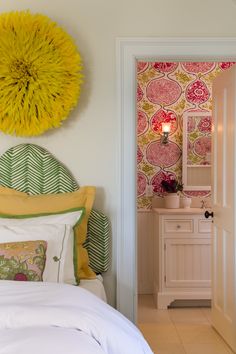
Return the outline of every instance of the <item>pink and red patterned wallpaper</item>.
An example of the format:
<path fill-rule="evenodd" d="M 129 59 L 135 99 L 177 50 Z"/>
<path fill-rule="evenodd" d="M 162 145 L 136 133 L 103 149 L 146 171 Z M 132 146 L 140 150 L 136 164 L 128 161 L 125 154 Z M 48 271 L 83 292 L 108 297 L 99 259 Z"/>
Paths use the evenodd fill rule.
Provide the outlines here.
<path fill-rule="evenodd" d="M 138 209 L 151 209 L 152 199 L 151 194 L 155 196 L 163 196 L 163 191 L 160 184 L 162 179 L 172 176 L 180 181 L 182 178 L 182 120 L 184 112 L 204 112 L 211 116 L 212 106 L 212 81 L 221 72 L 231 67 L 235 63 L 229 62 L 218 63 L 212 62 L 146 62 L 138 61 L 137 66 L 137 133 L 138 137 L 137 142 L 137 179 Z M 160 143 L 161 122 L 171 122 L 171 131 L 169 137 L 169 143 L 165 145 Z M 197 195 L 206 195 L 207 191 L 201 191 Z M 210 123 L 202 120 L 199 124 L 201 125 Z M 209 136 L 205 143 L 209 145 Z M 209 149 L 207 146 L 198 148 Z"/>

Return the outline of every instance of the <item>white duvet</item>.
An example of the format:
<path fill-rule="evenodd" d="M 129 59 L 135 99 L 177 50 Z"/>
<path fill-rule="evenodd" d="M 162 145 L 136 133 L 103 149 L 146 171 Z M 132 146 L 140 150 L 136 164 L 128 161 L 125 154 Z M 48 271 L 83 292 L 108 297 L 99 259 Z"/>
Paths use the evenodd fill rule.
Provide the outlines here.
<path fill-rule="evenodd" d="M 92 294 L 85 290 L 75 286 L 65 284 L 32 282 L 0 281 L 0 354 L 56 354 L 60 353 L 67 354 L 148 354 L 152 352 L 137 328 L 117 311 Z"/>

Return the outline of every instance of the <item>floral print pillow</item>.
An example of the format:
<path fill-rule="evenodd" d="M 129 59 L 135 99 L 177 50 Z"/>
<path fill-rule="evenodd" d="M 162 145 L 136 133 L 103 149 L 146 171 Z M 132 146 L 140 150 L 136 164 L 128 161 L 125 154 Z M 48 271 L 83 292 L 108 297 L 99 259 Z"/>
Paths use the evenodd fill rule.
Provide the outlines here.
<path fill-rule="evenodd" d="M 46 259 L 47 241 L 38 240 L 36 241 L 24 241 L 20 242 L 0 243 L 0 280 L 34 281 L 42 281 L 42 277 L 45 266 Z"/>

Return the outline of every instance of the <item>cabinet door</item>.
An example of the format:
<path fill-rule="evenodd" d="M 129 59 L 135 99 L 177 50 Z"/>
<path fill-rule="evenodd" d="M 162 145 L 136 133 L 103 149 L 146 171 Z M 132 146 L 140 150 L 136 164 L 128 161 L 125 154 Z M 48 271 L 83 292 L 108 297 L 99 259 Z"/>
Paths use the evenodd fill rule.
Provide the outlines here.
<path fill-rule="evenodd" d="M 187 238 L 183 239 L 165 239 L 165 286 L 172 288 L 201 288 L 210 287 L 211 283 L 211 243 L 210 239 L 204 238 L 192 238 L 190 239 Z"/>

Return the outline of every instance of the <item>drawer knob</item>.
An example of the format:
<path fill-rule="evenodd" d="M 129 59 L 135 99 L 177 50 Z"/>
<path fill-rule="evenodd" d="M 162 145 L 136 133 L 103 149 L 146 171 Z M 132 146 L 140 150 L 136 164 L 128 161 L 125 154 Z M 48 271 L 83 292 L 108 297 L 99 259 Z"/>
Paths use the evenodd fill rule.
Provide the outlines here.
<path fill-rule="evenodd" d="M 209 218 L 210 216 L 213 217 L 214 216 L 213 212 L 205 211 L 205 215 L 204 213 L 205 217 L 205 218 Z"/>
<path fill-rule="evenodd" d="M 177 229 L 180 229 L 181 227 L 182 226 L 178 224 L 177 227 Z"/>

